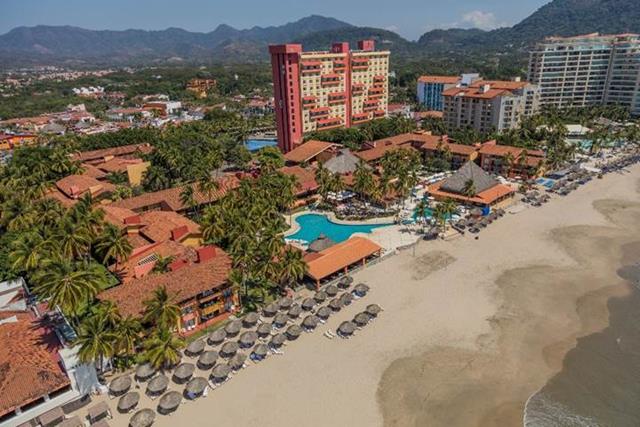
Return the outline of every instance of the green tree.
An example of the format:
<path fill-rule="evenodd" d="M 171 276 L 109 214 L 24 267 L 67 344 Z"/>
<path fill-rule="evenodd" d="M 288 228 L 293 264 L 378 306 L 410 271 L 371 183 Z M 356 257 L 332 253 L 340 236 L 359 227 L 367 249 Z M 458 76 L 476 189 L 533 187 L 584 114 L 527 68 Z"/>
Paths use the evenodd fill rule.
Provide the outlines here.
<path fill-rule="evenodd" d="M 165 287 L 162 286 L 155 289 L 151 298 L 143 303 L 145 308 L 144 321 L 150 323 L 152 323 L 162 328 L 166 328 L 173 330 L 177 328 L 181 314 L 181 310 L 178 304 L 177 304 L 175 296 L 170 295 Z"/>
<path fill-rule="evenodd" d="M 104 371 L 104 359 L 114 356 L 114 344 L 117 338 L 116 334 L 111 330 L 105 321 L 96 316 L 90 316 L 83 320 L 78 330 L 78 336 L 76 342 L 79 346 L 78 355 L 80 361 L 84 363 L 96 363 L 100 372 Z"/>
<path fill-rule="evenodd" d="M 115 260 L 115 269 L 118 270 L 118 262 L 125 262 L 132 253 L 133 247 L 131 243 L 118 227 L 111 224 L 107 224 L 99 237 L 96 249 L 101 255 L 103 264 L 108 265 L 111 260 Z"/>
<path fill-rule="evenodd" d="M 145 351 L 144 356 L 147 361 L 156 369 L 164 369 L 172 366 L 178 363 L 181 357 L 180 351 L 185 345 L 184 341 L 180 338 L 176 336 L 165 326 L 160 326 L 144 343 L 144 347 Z"/>

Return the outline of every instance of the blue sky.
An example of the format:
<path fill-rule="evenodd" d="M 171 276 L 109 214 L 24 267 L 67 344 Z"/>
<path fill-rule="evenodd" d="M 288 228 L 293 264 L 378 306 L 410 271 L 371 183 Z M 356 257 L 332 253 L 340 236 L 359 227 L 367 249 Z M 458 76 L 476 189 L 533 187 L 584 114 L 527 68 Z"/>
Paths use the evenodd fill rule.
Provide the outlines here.
<path fill-rule="evenodd" d="M 0 35 L 17 26 L 50 25 L 70 25 L 93 29 L 164 29 L 170 27 L 178 27 L 193 31 L 209 32 L 219 24 L 225 23 L 240 29 L 257 25 L 261 26 L 278 25 L 312 14 L 317 14 L 334 17 L 358 25 L 385 28 L 397 32 L 410 39 L 415 39 L 425 32 L 434 28 L 473 27 L 488 29 L 517 23 L 550 0 L 218 0 L 0 0 Z"/>

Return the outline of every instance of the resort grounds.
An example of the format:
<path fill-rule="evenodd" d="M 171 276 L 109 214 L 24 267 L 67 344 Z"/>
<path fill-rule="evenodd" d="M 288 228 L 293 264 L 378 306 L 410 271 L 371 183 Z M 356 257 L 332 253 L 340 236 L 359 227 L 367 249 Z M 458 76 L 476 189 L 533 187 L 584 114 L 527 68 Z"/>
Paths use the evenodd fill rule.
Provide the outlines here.
<path fill-rule="evenodd" d="M 156 416 L 155 426 L 263 425 L 268 426 L 522 426 L 525 401 L 563 368 L 564 355 L 575 346 L 578 338 L 607 327 L 607 299 L 629 293 L 629 288 L 615 273 L 620 264 L 621 246 L 640 239 L 637 227 L 640 210 L 638 191 L 640 166 L 635 165 L 626 170 L 596 179 L 565 197 L 556 196 L 542 207 L 527 207 L 496 222 L 477 237 L 469 235 L 448 241 L 420 242 L 414 252 L 409 249 L 354 274 L 355 283 L 365 282 L 372 288 L 368 295 L 330 317 L 326 324 L 283 347 L 284 355 L 271 355 L 265 360 L 240 371 L 227 383 L 200 399 L 185 403 L 171 416 Z M 326 338 L 322 332 L 335 329 L 374 302 L 386 310 L 372 323 L 347 340 Z M 114 412 L 110 425 L 126 426 L 131 416 Z M 117 400 L 109 401 L 112 410 Z"/>

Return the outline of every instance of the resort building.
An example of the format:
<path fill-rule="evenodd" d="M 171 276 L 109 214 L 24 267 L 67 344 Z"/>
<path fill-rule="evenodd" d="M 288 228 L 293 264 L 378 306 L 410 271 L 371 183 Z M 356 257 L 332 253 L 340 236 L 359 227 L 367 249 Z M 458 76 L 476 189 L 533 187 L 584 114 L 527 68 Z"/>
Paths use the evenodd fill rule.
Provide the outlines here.
<path fill-rule="evenodd" d="M 479 165 L 487 172 L 498 175 L 517 176 L 527 179 L 539 176 L 543 172 L 542 167 L 544 164 L 545 155 L 543 151 L 535 150 L 528 150 L 521 148 L 503 145 L 498 145 L 496 140 L 484 142 L 478 151 L 479 157 Z"/>
<path fill-rule="evenodd" d="M 467 86 L 473 82 L 480 79 L 479 74 L 465 74 L 461 76 L 449 76 L 427 75 L 419 77 L 417 84 L 417 98 L 420 105 L 431 111 L 443 111 L 444 105 L 443 92 L 454 87 Z"/>
<path fill-rule="evenodd" d="M 352 237 L 347 240 L 338 244 L 328 245 L 328 247 L 318 252 L 310 252 L 306 254 L 304 258 L 308 267 L 306 275 L 319 287 L 323 281 L 330 280 L 338 277 L 343 274 L 347 274 L 350 269 L 365 266 L 369 260 L 380 257 L 382 253 L 382 247 L 367 238 L 361 237 Z"/>
<path fill-rule="evenodd" d="M 333 143 L 316 140 L 310 140 L 297 146 L 292 150 L 286 153 L 284 157 L 287 164 L 311 164 L 319 161 L 321 163 L 332 157 L 335 150 L 338 145 Z"/>
<path fill-rule="evenodd" d="M 344 175 L 349 175 L 354 173 L 362 160 L 357 156 L 348 148 L 343 148 L 334 156 L 323 163 L 323 167 L 333 174 Z"/>
<path fill-rule="evenodd" d="M 433 159 L 439 159 L 445 162 L 450 170 L 456 170 L 469 161 L 474 161 L 478 155 L 476 146 L 458 144 L 451 142 L 446 135 L 439 137 L 433 137 L 418 147 L 423 152 L 426 163 Z"/>
<path fill-rule="evenodd" d="M 274 97 L 279 147 L 285 154 L 303 142 L 304 133 L 342 127 L 349 127 L 387 116 L 389 51 L 376 51 L 373 39 L 358 42 L 358 50 L 350 50 L 349 43 L 334 43 L 330 51 L 303 52 L 300 44 L 272 45 L 269 49 L 271 55 L 274 89 Z"/>
<path fill-rule="evenodd" d="M 437 200 L 441 201 L 450 199 L 463 204 L 480 207 L 487 207 L 499 205 L 503 206 L 511 202 L 515 194 L 515 190 L 507 185 L 501 184 L 478 166 L 478 165 L 471 161 L 461 167 L 456 173 L 442 181 L 436 183 L 427 187 L 427 192 Z"/>
<path fill-rule="evenodd" d="M 483 133 L 494 131 L 502 131 L 517 127 L 523 118 L 531 116 L 539 110 L 539 88 L 527 82 L 519 81 L 496 81 L 478 80 L 465 87 L 453 87 L 443 92 L 444 104 L 443 119 L 448 129 L 470 128 Z"/>
<path fill-rule="evenodd" d="M 366 162 L 374 165 L 378 163 L 384 156 L 388 152 L 399 149 L 419 150 L 426 143 L 436 144 L 439 142 L 446 142 L 447 136 L 434 136 L 427 132 L 416 132 L 412 133 L 407 133 L 366 143 L 364 149 L 355 153 L 357 157 Z"/>
<path fill-rule="evenodd" d="M 602 35 L 595 33 L 572 37 L 549 37 L 535 47 L 530 54 L 529 71 L 528 79 L 541 88 L 541 105 L 561 108 L 578 107 L 593 105 L 619 105 L 627 107 L 634 116 L 640 114 L 640 35 L 634 34 Z"/>
<path fill-rule="evenodd" d="M 106 198 L 115 190 L 115 186 L 108 182 L 98 180 L 88 175 L 70 175 L 57 181 L 54 188 L 48 192 L 46 196 L 59 201 L 63 206 L 68 207 L 73 206 L 79 199 L 88 194 L 95 198 Z"/>
<path fill-rule="evenodd" d="M 217 83 L 215 79 L 192 79 L 187 82 L 186 87 L 187 90 L 194 93 L 198 98 L 206 98 L 210 91 L 216 88 Z"/>
<path fill-rule="evenodd" d="M 295 191 L 297 191 L 295 195 L 299 200 L 316 194 L 319 186 L 315 178 L 315 169 L 305 168 L 297 165 L 295 166 L 287 166 L 279 169 L 280 172 L 286 175 L 295 177 L 296 181 Z"/>
<path fill-rule="evenodd" d="M 152 297 L 153 291 L 160 287 L 165 287 L 170 295 L 176 297 L 182 310 L 180 322 L 177 326 L 180 333 L 185 334 L 227 318 L 238 310 L 240 302 L 238 292 L 228 281 L 232 265 L 231 259 L 222 249 L 212 246 L 206 246 L 195 250 L 191 249 L 182 257 L 176 259 L 169 266 L 169 272 L 162 274 L 148 274 L 143 277 L 109 289 L 97 295 L 100 300 L 111 301 L 117 306 L 121 315 L 141 317 L 144 313 L 144 302 Z"/>

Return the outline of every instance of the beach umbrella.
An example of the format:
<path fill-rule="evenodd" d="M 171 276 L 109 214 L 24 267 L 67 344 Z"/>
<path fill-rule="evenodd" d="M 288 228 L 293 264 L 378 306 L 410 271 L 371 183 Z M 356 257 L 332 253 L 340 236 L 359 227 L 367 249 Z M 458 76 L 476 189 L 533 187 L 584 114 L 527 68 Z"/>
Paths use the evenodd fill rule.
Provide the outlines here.
<path fill-rule="evenodd" d="M 287 310 L 292 306 L 293 302 L 293 300 L 289 297 L 281 297 L 277 302 L 277 303 L 281 310 Z"/>
<path fill-rule="evenodd" d="M 256 332 L 252 331 L 248 331 L 243 333 L 240 337 L 239 342 L 241 347 L 247 348 L 252 346 L 258 338 L 258 334 Z"/>
<path fill-rule="evenodd" d="M 339 299 L 341 303 L 343 306 L 347 306 L 350 305 L 353 300 L 353 296 L 349 293 L 347 292 L 343 294 L 342 294 Z"/>
<path fill-rule="evenodd" d="M 227 342 L 221 347 L 220 354 L 223 357 L 232 357 L 238 351 L 239 347 L 239 346 L 237 342 Z"/>
<path fill-rule="evenodd" d="M 238 370 L 242 368 L 247 357 L 245 353 L 239 352 L 231 358 L 228 363 L 229 366 L 234 370 Z"/>
<path fill-rule="evenodd" d="M 267 336 L 271 333 L 272 328 L 272 324 L 270 323 L 262 323 L 257 327 L 256 331 L 259 337 L 263 338 Z"/>
<path fill-rule="evenodd" d="M 373 317 L 377 316 L 382 310 L 380 306 L 376 304 L 371 304 L 366 307 L 366 312 Z"/>
<path fill-rule="evenodd" d="M 215 364 L 219 354 L 215 351 L 207 351 L 202 353 L 199 358 L 197 362 L 198 367 L 203 370 L 207 370 L 212 368 Z"/>
<path fill-rule="evenodd" d="M 353 278 L 350 276 L 346 276 L 342 278 L 341 278 L 339 282 L 338 283 L 338 287 L 344 289 L 348 288 L 353 282 Z"/>
<path fill-rule="evenodd" d="M 291 307 L 288 312 L 288 316 L 293 319 L 298 318 L 302 312 L 302 308 L 298 305 L 295 305 Z"/>
<path fill-rule="evenodd" d="M 128 376 L 122 376 L 115 379 L 110 383 L 109 388 L 110 393 L 115 396 L 123 395 L 130 389 L 132 382 L 131 378 Z"/>
<path fill-rule="evenodd" d="M 179 406 L 182 401 L 182 396 L 179 392 L 175 391 L 169 391 L 163 395 L 160 399 L 158 406 L 158 411 L 163 414 L 167 414 L 172 412 L 176 410 Z"/>
<path fill-rule="evenodd" d="M 261 358 L 265 357 L 268 353 L 268 349 L 267 345 L 261 343 L 257 345 L 256 345 L 251 353 Z"/>
<path fill-rule="evenodd" d="M 200 354 L 204 351 L 205 345 L 205 344 L 204 340 L 197 340 L 192 342 L 188 345 L 186 349 L 186 353 L 191 356 L 196 356 Z"/>
<path fill-rule="evenodd" d="M 149 382 L 147 386 L 147 393 L 151 395 L 157 395 L 163 393 L 167 389 L 169 382 L 169 378 L 164 375 L 158 375 Z"/>
<path fill-rule="evenodd" d="M 138 411 L 132 416 L 129 425 L 131 427 L 150 427 L 153 423 L 155 419 L 155 412 L 149 408 L 145 408 Z"/>
<path fill-rule="evenodd" d="M 315 305 L 316 305 L 316 301 L 312 298 L 306 298 L 302 303 L 301 307 L 302 307 L 303 310 L 308 311 L 312 310 Z"/>
<path fill-rule="evenodd" d="M 364 296 L 370 290 L 369 286 L 363 283 L 359 284 L 354 287 L 354 292 L 359 296 Z"/>
<path fill-rule="evenodd" d="M 308 246 L 307 251 L 310 252 L 320 252 L 336 244 L 335 242 L 322 233 L 321 233 L 316 240 L 312 241 Z"/>
<path fill-rule="evenodd" d="M 316 312 L 316 316 L 321 319 L 325 320 L 329 318 L 332 312 L 332 311 L 329 307 L 325 306 L 319 308 Z"/>
<path fill-rule="evenodd" d="M 135 408 L 138 404 L 140 397 L 139 393 L 135 392 L 129 392 L 121 397 L 118 402 L 117 408 L 119 412 L 125 413 L 130 411 Z"/>
<path fill-rule="evenodd" d="M 371 319 L 370 315 L 365 312 L 363 312 L 356 315 L 353 320 L 354 323 L 359 326 L 363 326 L 367 324 Z"/>
<path fill-rule="evenodd" d="M 334 298 L 336 299 L 331 300 L 328 305 L 329 308 L 334 311 L 340 311 L 343 305 L 342 301 L 338 298 Z"/>
<path fill-rule="evenodd" d="M 228 337 L 232 337 L 237 335 L 240 331 L 242 327 L 242 322 L 239 320 L 235 320 L 228 323 L 227 324 L 224 329 L 227 334 Z"/>
<path fill-rule="evenodd" d="M 278 312 L 279 308 L 279 306 L 275 303 L 271 303 L 263 308 L 263 315 L 266 317 L 272 317 Z"/>
<path fill-rule="evenodd" d="M 322 303 L 323 302 L 327 299 L 327 295 L 326 292 L 322 291 L 319 291 L 315 293 L 314 298 L 318 303 Z"/>
<path fill-rule="evenodd" d="M 177 367 L 173 374 L 174 378 L 178 382 L 184 382 L 191 378 L 195 370 L 195 366 L 190 363 L 183 363 Z"/>
<path fill-rule="evenodd" d="M 302 325 L 305 329 L 311 330 L 316 328 L 319 322 L 318 318 L 314 315 L 309 315 L 303 320 Z"/>
<path fill-rule="evenodd" d="M 242 319 L 243 325 L 248 328 L 256 325 L 258 321 L 260 316 L 257 312 L 250 312 Z"/>
<path fill-rule="evenodd" d="M 209 335 L 207 340 L 210 345 L 216 345 L 222 343 L 225 339 L 227 335 L 225 330 L 221 328 L 214 331 L 210 334 Z"/>
<path fill-rule="evenodd" d="M 208 382 L 206 378 L 199 377 L 195 377 L 189 381 L 186 387 L 185 386 L 185 391 L 188 397 L 193 396 L 194 398 L 200 396 L 204 391 L 207 386 Z"/>
<path fill-rule="evenodd" d="M 339 333 L 344 336 L 349 336 L 353 334 L 356 328 L 354 324 L 353 323 L 349 321 L 344 321 L 346 322 L 341 323 L 338 329 L 338 333 Z"/>
<path fill-rule="evenodd" d="M 289 319 L 289 318 L 286 314 L 282 313 L 278 313 L 275 317 L 274 320 L 273 325 L 278 328 L 282 327 L 288 323 Z"/>
<path fill-rule="evenodd" d="M 135 377 L 139 380 L 143 381 L 147 380 L 153 376 L 154 374 L 155 376 L 156 371 L 150 363 L 143 363 L 145 364 L 140 364 L 136 369 Z"/>
<path fill-rule="evenodd" d="M 231 367 L 227 364 L 220 364 L 215 366 L 212 372 L 211 376 L 216 380 L 220 380 L 224 379 L 229 375 L 231 371 Z"/>
<path fill-rule="evenodd" d="M 281 346 L 285 343 L 286 339 L 285 335 L 281 333 L 280 333 L 273 336 L 269 344 L 272 347 L 277 348 Z"/>
<path fill-rule="evenodd" d="M 338 294 L 339 290 L 335 285 L 328 285 L 324 290 L 325 293 L 330 297 L 334 297 Z"/>
<path fill-rule="evenodd" d="M 289 339 L 290 340 L 295 340 L 301 335 L 302 331 L 301 327 L 298 325 L 293 324 L 286 331 L 286 335 Z"/>

